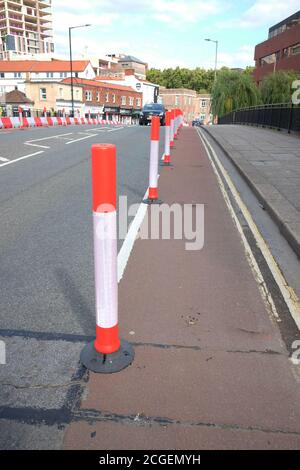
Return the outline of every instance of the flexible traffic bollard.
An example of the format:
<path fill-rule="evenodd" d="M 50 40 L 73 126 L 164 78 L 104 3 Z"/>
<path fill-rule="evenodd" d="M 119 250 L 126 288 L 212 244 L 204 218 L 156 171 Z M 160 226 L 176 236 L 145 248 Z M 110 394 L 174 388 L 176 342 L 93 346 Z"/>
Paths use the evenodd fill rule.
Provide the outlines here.
<path fill-rule="evenodd" d="M 143 201 L 146 204 L 160 204 L 163 202 L 158 199 L 158 172 L 159 150 L 160 128 L 160 120 L 159 116 L 153 116 L 151 124 L 151 145 L 150 154 L 149 177 L 149 189 L 148 198 Z"/>
<path fill-rule="evenodd" d="M 164 158 L 160 165 L 161 166 L 172 166 L 171 162 L 170 153 L 170 132 L 171 116 L 171 112 L 167 111 L 166 115 L 165 128 L 165 147 Z"/>
<path fill-rule="evenodd" d="M 174 146 L 174 122 L 175 114 L 174 110 L 169 111 L 171 112 L 170 130 L 170 147 L 173 148 Z"/>
<path fill-rule="evenodd" d="M 177 109 L 174 109 L 174 140 L 178 139 L 177 138 Z"/>
<path fill-rule="evenodd" d="M 19 118 L 20 124 L 19 129 L 25 130 L 24 129 L 23 113 L 23 111 L 22 107 L 18 107 Z"/>
<path fill-rule="evenodd" d="M 96 300 L 96 340 L 85 346 L 81 353 L 81 362 L 89 370 L 100 373 L 111 373 L 120 371 L 131 364 L 134 358 L 134 351 L 132 346 L 127 342 L 119 339 L 118 326 L 118 289 L 117 266 L 117 232 L 116 199 L 116 146 L 109 144 L 98 144 L 92 146 L 92 182 L 93 204 L 94 240 L 95 274 Z"/>

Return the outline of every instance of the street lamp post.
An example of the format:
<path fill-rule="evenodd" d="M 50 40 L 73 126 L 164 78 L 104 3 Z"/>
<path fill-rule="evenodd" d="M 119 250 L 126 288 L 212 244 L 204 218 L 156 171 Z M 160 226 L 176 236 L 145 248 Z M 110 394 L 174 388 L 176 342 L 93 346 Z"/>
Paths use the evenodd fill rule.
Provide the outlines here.
<path fill-rule="evenodd" d="M 74 109 L 74 91 L 73 72 L 73 68 L 72 49 L 72 30 L 75 29 L 79 28 L 88 27 L 92 25 L 90 24 L 84 24 L 86 25 L 82 25 L 71 27 L 69 27 L 69 41 L 70 59 L 70 63 L 71 83 L 71 110 L 72 116 L 73 118 L 75 114 Z"/>
<path fill-rule="evenodd" d="M 217 70 L 218 54 L 218 40 L 214 40 L 207 38 L 209 39 L 205 39 L 205 41 L 211 42 L 215 43 L 216 47 L 215 54 L 215 71 L 214 80 L 216 81 L 217 74 Z"/>

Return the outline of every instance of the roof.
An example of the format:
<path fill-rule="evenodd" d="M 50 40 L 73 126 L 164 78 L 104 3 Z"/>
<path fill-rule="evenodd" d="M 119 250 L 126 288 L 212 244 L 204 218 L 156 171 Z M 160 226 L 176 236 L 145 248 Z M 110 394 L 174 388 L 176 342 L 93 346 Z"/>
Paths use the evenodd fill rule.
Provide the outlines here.
<path fill-rule="evenodd" d="M 77 78 L 73 78 L 73 81 L 74 85 L 86 85 L 105 88 L 108 89 L 116 89 L 124 91 L 128 91 L 132 92 L 139 93 L 131 87 L 117 84 L 107 83 L 100 81 L 87 79 Z M 71 78 L 67 78 L 63 80 L 62 79 L 62 83 L 71 83 Z"/>
<path fill-rule="evenodd" d="M 27 97 L 24 93 L 18 90 L 14 90 L 5 94 L 5 102 L 9 104 L 34 104 L 34 102 Z"/>
<path fill-rule="evenodd" d="M 299 11 L 295 13 L 287 18 L 269 28 L 269 34 L 280 27 L 297 20 L 300 18 L 300 9 Z"/>
<path fill-rule="evenodd" d="M 68 61 L 55 60 L 49 61 L 34 61 L 30 60 L 12 61 L 5 61 L 1 60 L 0 63 L 0 71 L 3 72 L 61 72 L 70 72 L 70 62 Z M 87 67 L 91 63 L 88 61 L 73 61 L 73 72 L 83 72 Z"/>
<path fill-rule="evenodd" d="M 119 59 L 119 62 L 134 62 L 144 65 L 146 65 L 146 63 L 135 57 L 131 55 L 128 55 Z"/>

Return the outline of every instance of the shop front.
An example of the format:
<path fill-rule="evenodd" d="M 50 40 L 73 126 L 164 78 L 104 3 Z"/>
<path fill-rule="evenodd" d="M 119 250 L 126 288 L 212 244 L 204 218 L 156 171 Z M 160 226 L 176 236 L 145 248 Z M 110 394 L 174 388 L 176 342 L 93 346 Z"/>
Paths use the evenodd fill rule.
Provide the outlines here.
<path fill-rule="evenodd" d="M 119 107 L 107 106 L 103 108 L 103 119 L 105 119 L 107 121 L 115 121 L 119 120 L 120 114 L 120 109 Z"/>

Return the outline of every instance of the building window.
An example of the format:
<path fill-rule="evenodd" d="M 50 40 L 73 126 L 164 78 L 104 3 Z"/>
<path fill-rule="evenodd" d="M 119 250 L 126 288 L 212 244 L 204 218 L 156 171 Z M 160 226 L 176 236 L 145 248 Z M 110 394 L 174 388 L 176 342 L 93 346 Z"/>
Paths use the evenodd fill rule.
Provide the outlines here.
<path fill-rule="evenodd" d="M 205 120 L 206 116 L 205 114 L 201 114 L 200 116 L 200 120 L 203 121 Z"/>
<path fill-rule="evenodd" d="M 112 102 L 115 103 L 116 103 L 116 96 L 114 93 L 112 96 Z"/>
<path fill-rule="evenodd" d="M 97 92 L 96 95 L 97 102 L 101 101 L 100 100 L 100 92 Z"/>
<path fill-rule="evenodd" d="M 105 98 L 105 102 L 108 103 L 109 101 L 109 93 L 106 93 Z"/>
<path fill-rule="evenodd" d="M 47 92 L 46 88 L 40 88 L 40 99 L 42 100 L 46 100 L 47 98 Z"/>
<path fill-rule="evenodd" d="M 280 51 L 278 51 L 274 53 L 269 55 L 262 58 L 260 58 L 260 66 L 263 66 L 269 64 L 273 64 L 279 60 L 280 58 Z"/>
<path fill-rule="evenodd" d="M 60 72 L 60 78 L 66 78 L 67 76 L 67 72 Z"/>
<path fill-rule="evenodd" d="M 175 106 L 178 106 L 179 104 L 179 97 L 177 94 L 175 97 Z"/>
<path fill-rule="evenodd" d="M 126 105 L 126 96 L 122 96 L 121 99 L 121 105 Z"/>
<path fill-rule="evenodd" d="M 189 97 L 189 105 L 191 105 L 191 97 Z"/>
<path fill-rule="evenodd" d="M 5 73 L 1 72 L 0 74 L 0 78 L 5 78 Z"/>
<path fill-rule="evenodd" d="M 137 108 L 138 107 L 142 106 L 141 105 L 141 98 L 137 98 L 136 101 Z"/>
<path fill-rule="evenodd" d="M 283 54 L 284 58 L 292 56 L 290 55 L 295 55 L 300 53 L 300 43 L 299 43 L 284 49 Z"/>
<path fill-rule="evenodd" d="M 86 92 L 85 90 L 85 95 L 86 101 L 92 101 L 92 92 L 88 90 Z"/>
<path fill-rule="evenodd" d="M 62 98 L 63 98 L 63 88 L 59 88 L 59 97 Z"/>
<path fill-rule="evenodd" d="M 46 78 L 53 78 L 54 76 L 55 75 L 51 72 L 47 72 L 46 76 L 48 77 Z"/>
<path fill-rule="evenodd" d="M 134 105 L 134 98 L 130 97 L 129 98 L 129 105 L 132 106 Z"/>
<path fill-rule="evenodd" d="M 202 100 L 201 105 L 202 108 L 205 108 L 206 106 L 206 100 Z"/>
<path fill-rule="evenodd" d="M 21 73 L 17 72 L 14 73 L 14 78 L 21 78 Z"/>

